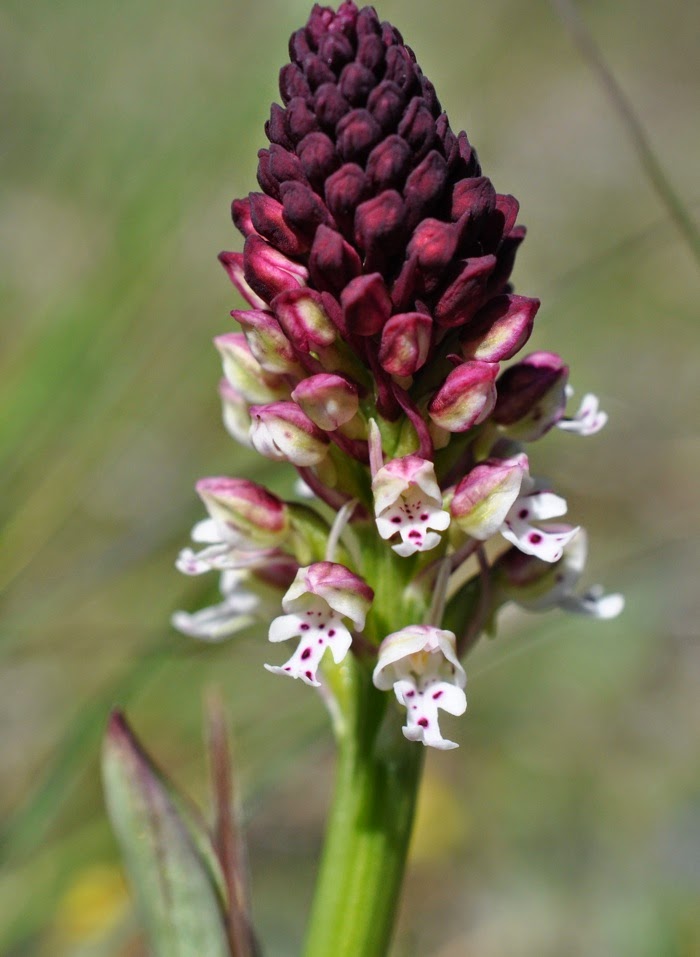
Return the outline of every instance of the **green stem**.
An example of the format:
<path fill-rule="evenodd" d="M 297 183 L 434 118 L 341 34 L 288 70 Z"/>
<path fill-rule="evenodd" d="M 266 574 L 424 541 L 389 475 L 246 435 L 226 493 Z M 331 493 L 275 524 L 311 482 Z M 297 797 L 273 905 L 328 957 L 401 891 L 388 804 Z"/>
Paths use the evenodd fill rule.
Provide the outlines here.
<path fill-rule="evenodd" d="M 406 859 L 423 759 L 424 748 L 403 738 L 391 695 L 373 688 L 369 671 L 349 655 L 350 659 L 344 727 L 339 736 L 339 754 L 335 797 L 328 825 L 325 844 L 304 957 L 385 957 L 393 929 Z"/>

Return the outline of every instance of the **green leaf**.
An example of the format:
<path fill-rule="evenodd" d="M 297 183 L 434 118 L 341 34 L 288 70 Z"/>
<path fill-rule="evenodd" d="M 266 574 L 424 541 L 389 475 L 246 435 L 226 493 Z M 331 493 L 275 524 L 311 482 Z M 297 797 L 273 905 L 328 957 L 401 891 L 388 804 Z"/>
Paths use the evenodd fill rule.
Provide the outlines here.
<path fill-rule="evenodd" d="M 172 789 L 157 770 L 134 736 L 122 715 L 116 711 L 111 717 L 103 748 L 103 776 L 107 808 L 144 921 L 153 957 L 231 957 L 218 874 L 208 838 L 191 814 L 183 815 L 184 802 L 174 797 Z"/>

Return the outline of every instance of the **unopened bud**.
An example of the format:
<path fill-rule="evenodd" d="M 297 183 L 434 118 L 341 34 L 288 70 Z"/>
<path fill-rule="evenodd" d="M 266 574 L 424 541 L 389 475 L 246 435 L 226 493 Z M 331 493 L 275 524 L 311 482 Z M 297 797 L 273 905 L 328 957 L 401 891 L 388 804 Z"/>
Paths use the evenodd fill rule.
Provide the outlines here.
<path fill-rule="evenodd" d="M 423 366 L 427 359 L 430 347 L 433 323 L 430 316 L 419 312 L 393 315 L 383 327 L 379 356 L 379 361 L 385 371 L 398 376 L 410 376 Z"/>
<path fill-rule="evenodd" d="M 493 409 L 496 398 L 495 379 L 499 368 L 497 363 L 473 361 L 462 363 L 451 372 L 430 404 L 428 411 L 432 420 L 439 426 L 451 432 L 463 432 L 486 419 Z"/>
<path fill-rule="evenodd" d="M 288 258 L 258 236 L 252 235 L 246 239 L 244 251 L 245 279 L 255 293 L 267 304 L 277 295 L 283 291 L 305 285 L 308 278 L 308 272 L 304 266 Z"/>
<path fill-rule="evenodd" d="M 202 478 L 195 486 L 213 521 L 224 525 L 245 543 L 260 548 L 277 547 L 287 538 L 290 529 L 287 505 L 260 485 L 248 480 L 223 477 Z"/>
<path fill-rule="evenodd" d="M 435 308 L 435 318 L 438 324 L 449 327 L 462 325 L 471 319 L 482 305 L 489 279 L 497 264 L 496 256 L 487 255 L 469 260 L 463 270 L 442 295 Z"/>
<path fill-rule="evenodd" d="M 243 333 L 228 333 L 214 338 L 214 343 L 222 358 L 224 374 L 231 385 L 248 402 L 267 402 L 288 397 L 289 387 L 281 376 L 264 370 L 253 354 Z"/>
<path fill-rule="evenodd" d="M 481 309 L 466 327 L 461 337 L 462 354 L 468 359 L 478 359 L 484 361 L 495 362 L 512 357 L 519 351 L 531 335 L 535 316 L 540 304 L 539 300 L 513 295 L 502 295 L 493 298 L 485 307 Z"/>
<path fill-rule="evenodd" d="M 270 459 L 288 462 L 297 466 L 310 466 L 319 464 L 327 455 L 329 440 L 295 402 L 275 402 L 265 405 L 251 406 L 250 411 L 252 421 L 250 438 L 254 448 L 261 454 Z"/>
<path fill-rule="evenodd" d="M 499 379 L 497 385 L 498 396 L 492 419 L 514 438 L 526 441 L 535 440 L 548 431 L 564 414 L 566 402 L 566 386 L 569 368 L 558 355 L 548 352 L 537 352 L 531 354 L 520 362 L 508 368 Z"/>
<path fill-rule="evenodd" d="M 234 310 L 230 313 L 240 324 L 252 353 L 263 369 L 270 373 L 287 374 L 298 374 L 301 370 L 296 358 L 294 348 L 285 335 L 277 319 L 271 313 L 254 310 L 241 311 Z"/>
<path fill-rule="evenodd" d="M 528 469 L 528 457 L 523 454 L 509 460 L 489 460 L 474 467 L 460 482 L 455 490 L 450 507 L 451 515 L 458 526 L 471 537 L 485 541 L 500 529 L 508 512 L 519 495 L 523 477 Z"/>
<path fill-rule="evenodd" d="M 322 373 L 303 379 L 292 392 L 292 398 L 318 427 L 325 431 L 333 431 L 351 420 L 357 413 L 359 406 L 359 400 L 356 387 L 344 378 L 334 374 Z"/>
<path fill-rule="evenodd" d="M 378 272 L 359 276 L 348 283 L 342 291 L 341 298 L 345 322 L 349 332 L 359 335 L 372 335 L 380 331 L 389 318 L 391 311 L 391 301 L 382 277 Z"/>
<path fill-rule="evenodd" d="M 218 254 L 218 258 L 225 270 L 230 280 L 239 293 L 252 308 L 264 310 L 267 306 L 267 302 L 257 295 L 245 279 L 244 270 L 244 257 L 242 253 L 224 251 Z"/>

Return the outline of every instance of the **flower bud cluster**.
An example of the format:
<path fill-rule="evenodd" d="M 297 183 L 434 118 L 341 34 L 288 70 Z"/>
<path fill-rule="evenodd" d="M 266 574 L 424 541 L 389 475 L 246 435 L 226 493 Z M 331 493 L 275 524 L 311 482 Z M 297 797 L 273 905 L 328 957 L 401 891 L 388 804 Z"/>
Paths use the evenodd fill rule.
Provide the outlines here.
<path fill-rule="evenodd" d="M 280 104 L 273 104 L 265 130 L 270 144 L 258 153 L 258 191 L 232 203 L 233 222 L 244 238 L 243 252 L 221 252 L 220 261 L 249 308 L 231 312 L 241 331 L 228 331 L 214 340 L 224 367 L 220 391 L 228 433 L 264 457 L 294 465 L 320 506 L 313 519 L 310 507 L 285 504 L 251 481 L 206 478 L 197 487 L 210 517 L 196 526 L 192 537 L 208 547 L 182 553 L 177 565 L 189 575 L 213 568 L 222 572 L 223 605 L 194 616 L 178 615 L 176 625 L 190 634 L 216 638 L 269 611 L 269 597 L 285 612 L 271 623 L 270 641 L 300 638 L 298 650 L 277 670 L 318 686 L 329 657 L 338 665 L 350 649 L 373 661 L 375 686 L 393 689 L 408 713 L 405 736 L 437 747 L 451 747 L 437 727 L 438 706 L 456 715 L 464 710 L 463 636 L 485 626 L 464 596 L 475 591 L 489 598 L 488 616 L 510 599 L 530 608 L 556 605 L 606 618 L 621 606 L 617 596 L 573 598 L 572 589 L 582 570 L 585 540 L 579 527 L 551 522 L 567 513 L 566 501 L 532 475 L 524 447 L 555 427 L 591 436 L 606 423 L 594 396 L 586 395 L 577 413 L 567 417 L 568 367 L 556 353 L 534 352 L 504 368 L 523 348 L 531 335 L 540 301 L 513 293 L 509 279 L 525 229 L 516 223 L 519 205 L 513 196 L 495 191 L 465 133 L 454 134 L 432 86 L 394 26 L 381 22 L 372 8 L 344 1 L 337 11 L 316 5 L 306 25 L 290 39 L 290 61 L 279 73 Z M 389 548 L 402 594 L 387 595 L 386 566 L 375 559 Z M 490 566 L 483 544 L 500 536 L 513 547 Z M 387 638 L 378 624 L 389 619 L 397 625 Z M 362 548 L 351 551 L 348 534 L 361 538 Z M 441 627 L 445 615 L 456 622 L 454 632 Z M 469 565 L 478 552 L 480 571 Z"/>

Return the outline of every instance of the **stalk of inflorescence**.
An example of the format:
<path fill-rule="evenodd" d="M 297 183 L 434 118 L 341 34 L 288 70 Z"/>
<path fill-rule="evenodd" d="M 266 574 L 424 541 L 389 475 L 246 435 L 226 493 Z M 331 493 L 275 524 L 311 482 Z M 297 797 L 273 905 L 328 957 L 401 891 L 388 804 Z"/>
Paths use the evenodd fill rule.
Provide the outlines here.
<path fill-rule="evenodd" d="M 208 515 L 191 532 L 200 550 L 183 549 L 176 564 L 185 574 L 219 573 L 222 601 L 211 608 L 173 616 L 176 628 L 203 641 L 222 641 L 256 623 L 264 624 L 270 643 L 297 642 L 288 660 L 268 664 L 260 684 L 290 677 L 315 690 L 330 715 L 338 742 L 337 784 L 308 935 L 307 956 L 386 953 L 394 923 L 424 750 L 457 748 L 440 726 L 466 712 L 464 657 L 483 633 L 495 634 L 499 609 L 510 602 L 534 611 L 557 607 L 598 618 L 612 618 L 622 609 L 622 596 L 578 590 L 588 546 L 581 526 L 566 522 L 567 501 L 531 470 L 531 444 L 552 430 L 593 437 L 607 419 L 591 393 L 570 413 L 569 367 L 556 353 L 539 351 L 518 358 L 532 331 L 540 300 L 515 294 L 509 279 L 525 229 L 517 223 L 518 201 L 494 189 L 465 133 L 455 134 L 432 86 L 394 26 L 380 21 L 374 9 L 345 2 L 336 10 L 318 6 L 290 40 L 290 61 L 280 71 L 281 104 L 273 104 L 265 130 L 269 144 L 258 153 L 258 190 L 232 204 L 233 221 L 244 238 L 243 252 L 221 252 L 219 259 L 248 308 L 231 312 L 239 328 L 214 340 L 224 365 L 220 389 L 225 427 L 234 439 L 297 473 L 296 495 L 285 501 L 249 479 L 220 476 L 202 479 L 196 486 Z"/>

